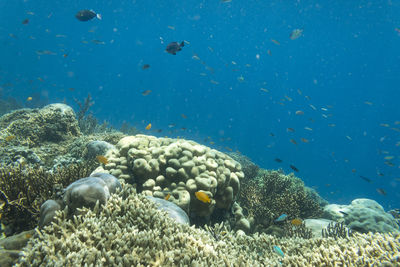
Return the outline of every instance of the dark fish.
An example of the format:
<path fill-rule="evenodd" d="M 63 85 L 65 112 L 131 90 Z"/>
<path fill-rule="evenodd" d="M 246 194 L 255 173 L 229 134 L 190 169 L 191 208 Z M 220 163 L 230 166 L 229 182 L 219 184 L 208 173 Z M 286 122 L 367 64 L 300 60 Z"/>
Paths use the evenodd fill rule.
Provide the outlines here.
<path fill-rule="evenodd" d="M 384 196 L 388 195 L 387 194 L 385 190 L 381 188 L 377 188 L 376 191 L 380 194 Z"/>
<path fill-rule="evenodd" d="M 177 42 L 171 42 L 171 43 L 167 45 L 166 49 L 166 53 L 167 52 L 173 55 L 176 55 L 177 52 L 182 50 L 182 47 L 184 47 L 184 44 L 183 40 L 180 44 Z"/>
<path fill-rule="evenodd" d="M 25 25 L 29 23 L 29 19 L 26 19 L 22 21 L 22 24 L 26 24 Z"/>
<path fill-rule="evenodd" d="M 372 181 L 371 179 L 364 176 L 362 176 L 360 175 L 359 177 L 369 183 L 373 182 Z"/>
<path fill-rule="evenodd" d="M 347 216 L 349 214 L 343 211 L 339 211 L 341 214 L 342 212 L 342 214 Z"/>
<path fill-rule="evenodd" d="M 290 168 L 296 172 L 299 172 L 299 169 L 294 166 L 295 165 L 290 165 Z"/>
<path fill-rule="evenodd" d="M 144 64 L 142 67 L 143 70 L 150 68 L 150 65 L 148 64 Z"/>
<path fill-rule="evenodd" d="M 81 10 L 74 16 L 80 21 L 87 21 L 91 20 L 96 17 L 101 20 L 102 18 L 100 14 L 95 14 L 97 13 L 92 10 Z"/>
<path fill-rule="evenodd" d="M 274 160 L 279 163 L 283 162 L 282 161 L 281 159 L 277 158 L 274 159 Z"/>

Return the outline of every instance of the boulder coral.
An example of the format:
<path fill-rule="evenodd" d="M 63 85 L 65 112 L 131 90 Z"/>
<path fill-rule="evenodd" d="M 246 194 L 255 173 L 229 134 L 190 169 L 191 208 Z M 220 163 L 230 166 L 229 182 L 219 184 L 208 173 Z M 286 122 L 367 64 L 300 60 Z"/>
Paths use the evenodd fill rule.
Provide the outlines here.
<path fill-rule="evenodd" d="M 105 155 L 108 159 L 108 163 L 97 168 L 94 172 L 107 172 L 130 183 L 137 184 L 138 190 L 147 195 L 163 198 L 169 194 L 168 198 L 192 216 L 206 217 L 212 214 L 215 208 L 224 209 L 229 209 L 233 203 L 240 189 L 240 181 L 244 176 L 240 165 L 226 154 L 189 140 L 165 138 L 157 138 L 153 136 L 137 135 L 124 137 L 117 143 L 116 148 L 108 151 Z M 209 204 L 199 200 L 194 195 L 199 191 L 204 192 L 210 199 Z"/>
<path fill-rule="evenodd" d="M 36 229 L 36 233 L 23 250 L 16 266 L 398 266 L 400 262 L 400 235 L 395 233 L 389 234 L 360 234 L 347 238 L 313 238 L 309 239 L 293 238 L 278 238 L 263 234 L 245 235 L 241 231 L 235 232 L 223 231 L 217 236 L 205 230 L 192 227 L 185 224 L 178 224 L 164 212 L 157 210 L 155 204 L 141 194 L 137 194 L 131 185 L 125 185 L 122 191 L 112 195 L 106 205 L 101 210 L 97 204 L 94 210 L 83 208 L 81 214 L 70 220 L 66 218 L 64 211 L 58 211 L 54 224 L 41 230 Z M 273 250 L 276 245 L 283 253 L 283 257 Z"/>

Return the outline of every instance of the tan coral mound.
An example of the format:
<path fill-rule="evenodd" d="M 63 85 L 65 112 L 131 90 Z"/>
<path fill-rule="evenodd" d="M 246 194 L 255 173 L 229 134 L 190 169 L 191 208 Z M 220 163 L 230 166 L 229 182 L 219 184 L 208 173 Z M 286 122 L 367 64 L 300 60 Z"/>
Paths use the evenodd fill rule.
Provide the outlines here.
<path fill-rule="evenodd" d="M 140 191 L 147 195 L 163 198 L 169 194 L 169 200 L 175 203 L 189 214 L 204 217 L 211 215 L 215 208 L 229 209 L 240 189 L 240 181 L 244 176 L 240 164 L 225 154 L 190 140 L 165 138 L 143 135 L 123 137 L 118 143 L 115 150 L 109 150 L 106 156 L 108 160 L 107 164 L 101 166 L 94 172 L 107 172 L 120 179 L 124 179 L 131 183 L 136 183 Z M 200 202 L 194 195 L 198 191 L 205 193 L 210 199 L 209 203 Z"/>
<path fill-rule="evenodd" d="M 161 212 L 155 209 L 154 205 L 142 195 L 137 195 L 129 184 L 120 193 L 112 195 L 104 209 L 97 207 L 93 211 L 84 209 L 81 215 L 71 220 L 66 219 L 63 212 L 59 212 L 56 222 L 31 239 L 24 250 L 17 266 L 94 266 L 277 266 L 281 265 L 286 266 L 370 266 L 377 263 L 390 263 L 397 267 L 400 262 L 399 241 L 400 235 L 386 234 L 362 235 L 358 234 L 352 238 L 335 240 L 331 239 L 279 239 L 265 234 L 250 236 L 219 231 L 210 232 L 185 225 L 178 224 Z M 279 246 L 286 255 L 282 258 L 273 251 L 273 245 Z"/>

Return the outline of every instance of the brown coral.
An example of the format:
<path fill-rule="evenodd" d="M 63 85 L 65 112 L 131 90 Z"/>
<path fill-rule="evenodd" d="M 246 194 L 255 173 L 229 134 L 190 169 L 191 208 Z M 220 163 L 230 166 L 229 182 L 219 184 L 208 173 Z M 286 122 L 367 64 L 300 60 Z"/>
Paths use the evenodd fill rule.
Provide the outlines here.
<path fill-rule="evenodd" d="M 269 226 L 283 213 L 287 214 L 289 219 L 298 218 L 308 218 L 318 216 L 321 212 L 321 208 L 316 199 L 306 189 L 303 182 L 292 174 L 286 175 L 278 171 L 270 171 L 262 170 L 256 179 L 243 179 L 241 185 L 241 190 L 238 201 L 241 205 L 255 220 L 256 225 L 262 225 L 264 228 Z"/>

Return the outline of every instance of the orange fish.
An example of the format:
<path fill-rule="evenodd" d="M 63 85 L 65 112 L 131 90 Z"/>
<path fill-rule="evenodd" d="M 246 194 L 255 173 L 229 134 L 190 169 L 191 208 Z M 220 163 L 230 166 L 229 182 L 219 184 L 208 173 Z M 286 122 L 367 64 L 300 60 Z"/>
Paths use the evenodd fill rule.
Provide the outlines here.
<path fill-rule="evenodd" d="M 25 100 L 30 101 L 34 98 L 30 97 L 26 97 L 28 98 Z"/>
<path fill-rule="evenodd" d="M 309 141 L 309 140 L 305 138 L 301 138 L 301 141 L 305 143 L 308 143 Z"/>
<path fill-rule="evenodd" d="M 145 128 L 146 130 L 150 130 L 152 126 L 150 122 Z"/>
<path fill-rule="evenodd" d="M 169 199 L 171 195 L 169 194 L 167 194 L 164 199 L 167 200 Z"/>
<path fill-rule="evenodd" d="M 211 203 L 211 199 L 210 198 L 206 193 L 200 191 L 196 191 L 198 192 L 195 192 L 195 195 L 197 199 L 204 203 Z"/>
<path fill-rule="evenodd" d="M 14 135 L 10 135 L 6 137 L 5 140 L 6 141 L 8 142 L 13 140 L 14 138 L 15 140 L 15 136 Z"/>
<path fill-rule="evenodd" d="M 280 45 L 280 42 L 274 39 L 271 39 L 272 42 L 277 45 Z"/>
<path fill-rule="evenodd" d="M 105 156 L 99 155 L 97 155 L 96 158 L 98 161 L 99 162 L 103 164 L 108 164 L 108 160 Z"/>
<path fill-rule="evenodd" d="M 294 139 L 290 139 L 290 142 L 296 145 L 297 145 L 297 143 Z"/>
<path fill-rule="evenodd" d="M 302 224 L 302 220 L 298 218 L 293 219 L 291 220 L 291 224 L 295 226 L 300 226 Z"/>

